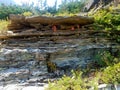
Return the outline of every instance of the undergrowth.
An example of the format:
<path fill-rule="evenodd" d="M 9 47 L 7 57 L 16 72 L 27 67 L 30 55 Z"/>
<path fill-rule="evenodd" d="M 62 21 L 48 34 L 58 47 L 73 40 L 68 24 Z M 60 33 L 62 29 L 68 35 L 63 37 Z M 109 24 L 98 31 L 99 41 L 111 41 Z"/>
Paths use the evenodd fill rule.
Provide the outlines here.
<path fill-rule="evenodd" d="M 8 30 L 7 25 L 11 22 L 7 20 L 0 20 L 0 34 L 3 33 L 4 33 Z"/>
<path fill-rule="evenodd" d="M 94 15 L 95 21 L 95 25 L 98 26 L 94 28 L 96 29 L 100 29 L 101 31 L 101 29 L 110 30 L 116 30 L 120 31 L 120 10 L 119 12 L 120 7 L 119 6 L 117 7 L 111 6 L 108 8 L 104 8 L 97 11 Z"/>
<path fill-rule="evenodd" d="M 120 34 L 119 36 L 120 30 L 120 5 L 117 6 L 119 7 L 112 6 L 106 7 L 108 8 L 103 8 L 99 10 L 94 14 L 93 15 L 95 19 L 95 23 L 93 25 L 94 30 L 104 30 L 110 32 L 110 33 L 105 35 L 110 38 L 112 39 L 110 40 L 113 40 L 119 43 L 120 43 Z"/>
<path fill-rule="evenodd" d="M 99 67 L 99 69 L 97 68 L 93 69 L 95 70 L 93 71 L 89 69 L 89 73 L 87 74 L 86 75 L 86 71 L 82 70 L 78 71 L 73 71 L 72 69 L 72 74 L 71 76 L 67 76 L 65 75 L 61 78 L 60 79 L 53 82 L 49 82 L 49 85 L 47 89 L 45 90 L 98 90 L 98 86 L 102 83 L 109 84 L 119 84 L 120 82 L 120 58 L 119 53 L 116 54 L 119 54 L 115 56 L 108 51 L 103 51 L 105 52 L 99 52 L 95 57 L 95 62 L 96 62 L 98 67 Z"/>

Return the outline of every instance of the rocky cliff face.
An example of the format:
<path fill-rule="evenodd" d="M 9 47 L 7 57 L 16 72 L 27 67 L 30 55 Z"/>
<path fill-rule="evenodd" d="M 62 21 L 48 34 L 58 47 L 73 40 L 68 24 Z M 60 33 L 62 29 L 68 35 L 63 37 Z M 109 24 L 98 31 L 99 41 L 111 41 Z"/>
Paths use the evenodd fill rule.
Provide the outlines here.
<path fill-rule="evenodd" d="M 89 11 L 94 8 L 96 8 L 101 5 L 104 6 L 110 4 L 111 2 L 115 2 L 113 3 L 118 4 L 120 1 L 118 0 L 88 0 L 86 3 L 83 11 Z"/>
<path fill-rule="evenodd" d="M 53 78 L 61 76 L 64 74 L 68 74 L 69 76 L 71 69 L 78 70 L 86 68 L 89 68 L 90 65 L 93 65 L 93 61 L 96 54 L 100 51 L 106 51 L 106 50 L 110 51 L 114 53 L 120 53 L 120 44 L 110 40 L 112 39 L 108 37 L 105 35 L 110 32 L 100 31 L 95 31 L 91 30 L 91 27 L 86 26 L 82 26 L 84 27 L 78 29 L 72 30 L 58 30 L 55 32 L 51 30 L 35 32 L 34 29 L 30 29 L 22 30 L 22 32 L 9 34 L 5 36 L 1 35 L 0 38 L 0 84 L 0 88 L 4 88 L 8 87 L 5 85 L 14 84 L 18 84 L 18 86 L 13 86 L 16 87 L 20 87 L 19 89 L 24 87 L 25 86 L 44 86 L 47 81 L 49 78 Z M 25 90 L 27 89 L 23 89 L 21 90 Z M 41 87 L 40 90 L 42 90 Z"/>
<path fill-rule="evenodd" d="M 30 85 L 34 84 L 45 83 L 47 78 L 57 77 L 62 75 L 65 74 L 70 74 L 70 70 L 75 69 L 73 70 L 81 69 L 89 67 L 89 65 L 92 65 L 93 61 L 94 58 L 97 53 L 98 52 L 107 50 L 113 52 L 113 53 L 120 52 L 120 45 L 117 43 L 112 41 L 111 43 L 110 38 L 104 37 L 102 36 L 106 33 L 104 32 L 89 31 L 79 30 L 73 31 L 69 31 L 65 30 L 67 31 L 61 31 L 49 33 L 46 37 L 46 35 L 44 31 L 45 35 L 31 36 L 16 36 L 10 37 L 6 39 L 1 39 L 0 60 L 0 85 L 6 85 L 12 83 L 27 83 Z M 52 72 L 52 77 L 51 75 Z"/>

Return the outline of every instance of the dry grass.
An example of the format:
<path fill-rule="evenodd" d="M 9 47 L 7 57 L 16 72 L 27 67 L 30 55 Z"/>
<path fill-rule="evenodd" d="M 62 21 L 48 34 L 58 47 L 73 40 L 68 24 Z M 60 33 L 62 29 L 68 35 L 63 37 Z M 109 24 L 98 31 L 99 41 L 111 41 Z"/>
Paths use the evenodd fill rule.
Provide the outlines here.
<path fill-rule="evenodd" d="M 6 33 L 7 29 L 8 31 L 7 25 L 11 22 L 7 20 L 0 20 L 0 34 L 5 33 Z"/>

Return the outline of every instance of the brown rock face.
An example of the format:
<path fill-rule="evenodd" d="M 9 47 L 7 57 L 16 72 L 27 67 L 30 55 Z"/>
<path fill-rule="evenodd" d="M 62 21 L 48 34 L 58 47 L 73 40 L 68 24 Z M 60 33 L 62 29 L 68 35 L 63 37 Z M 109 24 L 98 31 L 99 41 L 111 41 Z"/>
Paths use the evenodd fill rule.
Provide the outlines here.
<path fill-rule="evenodd" d="M 94 22 L 94 19 L 89 17 L 78 16 L 66 17 L 50 17 L 40 16 L 26 17 L 19 15 L 10 15 L 11 24 L 8 25 L 8 29 L 13 31 L 14 32 L 16 30 L 24 29 L 28 28 L 31 29 L 29 28 L 34 28 L 38 30 L 51 30 L 52 28 L 55 29 L 53 28 L 60 29 L 60 30 L 63 29 L 68 29 L 68 27 L 72 28 L 74 26 L 78 27 L 84 25 L 90 24 Z M 52 27 L 54 26 L 54 28 Z M 64 25 L 64 28 L 63 27 Z"/>

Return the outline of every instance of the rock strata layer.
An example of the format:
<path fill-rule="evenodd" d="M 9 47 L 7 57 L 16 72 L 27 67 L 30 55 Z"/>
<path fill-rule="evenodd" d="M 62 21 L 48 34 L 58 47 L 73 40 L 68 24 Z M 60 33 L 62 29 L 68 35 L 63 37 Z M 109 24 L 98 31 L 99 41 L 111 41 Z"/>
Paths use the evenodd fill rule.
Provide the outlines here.
<path fill-rule="evenodd" d="M 44 90 L 44 86 L 46 86 L 49 78 L 52 82 L 52 80 L 56 79 L 56 77 L 59 77 L 65 74 L 69 75 L 71 70 L 78 70 L 86 68 L 88 68 L 93 65 L 94 58 L 97 54 L 98 52 L 105 51 L 109 51 L 114 54 L 119 53 L 120 53 L 120 45 L 109 37 L 105 36 L 108 34 L 116 34 L 112 32 L 101 31 L 87 30 L 91 28 L 90 26 L 84 26 L 84 28 L 82 28 L 74 30 L 59 30 L 55 32 L 51 31 L 37 31 L 37 29 L 27 29 L 27 28 L 21 32 L 20 28 L 20 32 L 18 33 L 9 33 L 6 35 L 0 35 L 0 90 L 33 90 Z M 18 21 L 16 21 L 25 25 L 28 25 L 28 23 L 21 22 L 21 18 L 23 22 L 24 21 L 24 17 L 17 17 Z M 119 35 L 120 32 L 115 33 Z"/>
<path fill-rule="evenodd" d="M 17 32 L 24 31 L 24 29 L 29 28 L 29 29 L 33 29 L 33 28 L 39 31 L 45 31 L 53 29 L 54 27 L 59 30 L 64 30 L 69 29 L 73 28 L 71 27 L 78 28 L 84 25 L 92 24 L 94 21 L 94 19 L 90 17 L 77 16 L 67 17 L 54 17 L 38 16 L 26 17 L 19 15 L 15 15 L 11 14 L 10 17 L 11 22 L 8 26 L 8 29 L 14 31 L 12 32 Z"/>

